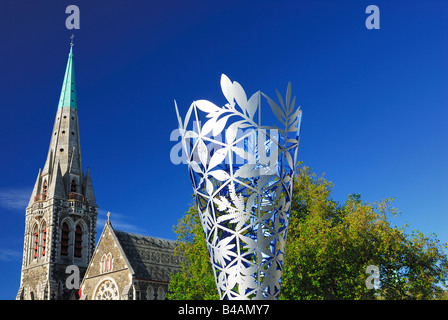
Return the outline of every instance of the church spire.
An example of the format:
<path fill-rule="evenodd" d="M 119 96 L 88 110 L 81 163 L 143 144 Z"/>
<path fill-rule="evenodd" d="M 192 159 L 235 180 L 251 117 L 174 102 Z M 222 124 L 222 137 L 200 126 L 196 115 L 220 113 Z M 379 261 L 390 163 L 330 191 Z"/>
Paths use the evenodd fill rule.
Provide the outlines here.
<path fill-rule="evenodd" d="M 70 46 L 70 50 L 62 88 L 58 105 L 58 108 L 65 107 L 71 107 L 77 109 L 77 103 L 75 83 L 75 75 L 73 61 L 73 37 Z"/>
<path fill-rule="evenodd" d="M 59 197 L 73 193 L 81 194 L 85 188 L 84 183 L 84 176 L 82 168 L 81 148 L 80 144 L 77 103 L 76 95 L 73 50 L 73 36 L 70 45 L 70 50 L 66 67 L 60 96 L 46 161 L 41 174 L 41 183 L 47 181 L 48 185 L 48 191 L 47 198 Z M 33 194 L 30 204 L 41 192 L 39 188 L 39 194 Z"/>
<path fill-rule="evenodd" d="M 82 166 L 81 151 L 73 58 L 73 42 L 71 42 L 60 98 L 57 109 L 46 160 L 43 169 L 39 171 L 26 212 L 25 220 L 24 250 L 21 277 L 21 284 L 17 295 L 17 299 L 68 299 L 75 296 L 77 290 L 68 288 L 64 284 L 67 278 L 65 271 L 69 265 L 75 265 L 79 268 L 80 276 L 83 277 L 95 248 L 97 208 L 89 170 L 84 177 Z"/>

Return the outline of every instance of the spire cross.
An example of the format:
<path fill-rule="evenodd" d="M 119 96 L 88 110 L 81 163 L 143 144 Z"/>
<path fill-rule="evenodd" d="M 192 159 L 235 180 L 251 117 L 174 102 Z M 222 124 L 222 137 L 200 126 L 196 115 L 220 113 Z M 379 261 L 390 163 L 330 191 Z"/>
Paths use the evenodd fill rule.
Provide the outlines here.
<path fill-rule="evenodd" d="M 71 41 L 70 46 L 71 46 L 75 45 L 73 43 L 74 35 L 73 33 L 70 37 Z"/>
<path fill-rule="evenodd" d="M 107 214 L 108 222 L 110 217 L 110 212 L 108 212 Z"/>

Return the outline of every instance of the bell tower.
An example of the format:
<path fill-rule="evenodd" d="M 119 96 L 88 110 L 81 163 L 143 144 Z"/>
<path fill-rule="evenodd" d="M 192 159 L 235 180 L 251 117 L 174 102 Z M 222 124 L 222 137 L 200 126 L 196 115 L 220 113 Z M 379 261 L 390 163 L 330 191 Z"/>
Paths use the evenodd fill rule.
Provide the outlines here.
<path fill-rule="evenodd" d="M 29 203 L 26 210 L 23 259 L 20 286 L 16 299 L 70 299 L 77 298 L 77 290 L 66 288 L 66 279 L 70 276 L 71 272 L 66 273 L 67 266 L 75 265 L 79 268 L 81 281 L 94 251 L 96 235 L 97 205 L 95 199 L 89 169 L 84 173 L 82 167 L 74 68 L 73 59 L 73 42 L 71 42 L 65 74 L 51 137 L 48 153 L 44 167 L 39 170 Z"/>

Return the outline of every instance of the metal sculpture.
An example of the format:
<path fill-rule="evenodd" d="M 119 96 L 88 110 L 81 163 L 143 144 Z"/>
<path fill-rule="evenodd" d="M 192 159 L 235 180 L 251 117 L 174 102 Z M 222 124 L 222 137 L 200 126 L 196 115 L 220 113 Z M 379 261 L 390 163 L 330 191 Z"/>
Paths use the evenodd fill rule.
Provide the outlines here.
<path fill-rule="evenodd" d="M 222 108 L 207 100 L 193 101 L 183 121 L 180 117 L 176 101 L 175 106 L 177 114 L 184 152 L 186 156 L 197 205 L 220 298 L 225 299 L 279 299 L 287 229 L 299 140 L 302 113 L 299 107 L 295 109 L 295 97 L 291 101 L 291 83 L 288 84 L 285 101 L 277 90 L 280 106 L 265 94 L 259 91 L 255 93 L 248 99 L 244 90 L 238 82 L 231 81 L 224 73 L 221 77 L 221 88 L 227 102 Z M 263 96 L 271 108 L 275 117 L 280 121 L 281 126 L 267 126 L 261 124 L 261 100 Z"/>

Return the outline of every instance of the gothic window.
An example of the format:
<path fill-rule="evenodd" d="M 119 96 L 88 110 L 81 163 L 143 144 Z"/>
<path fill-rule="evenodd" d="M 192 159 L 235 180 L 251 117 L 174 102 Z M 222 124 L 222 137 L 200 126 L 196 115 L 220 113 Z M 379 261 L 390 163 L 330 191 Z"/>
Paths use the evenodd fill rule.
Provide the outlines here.
<path fill-rule="evenodd" d="M 108 271 L 112 271 L 113 269 L 113 262 L 112 255 L 110 252 L 107 256 L 106 261 L 106 263 Z"/>
<path fill-rule="evenodd" d="M 65 221 L 62 226 L 61 243 L 61 255 L 66 256 L 68 255 L 69 239 L 69 227 L 67 223 Z"/>
<path fill-rule="evenodd" d="M 43 195 L 42 200 L 46 200 L 48 185 L 47 186 L 47 181 L 45 178 L 43 186 Z"/>
<path fill-rule="evenodd" d="M 42 234 L 42 256 L 45 256 L 46 252 L 46 242 L 47 238 L 46 240 L 47 234 L 46 224 L 44 221 L 43 224 L 42 229 L 43 227 Z"/>
<path fill-rule="evenodd" d="M 34 253 L 33 258 L 36 259 L 38 255 L 38 247 L 39 235 L 38 228 L 37 224 L 36 224 L 33 230 L 34 246 Z"/>
<path fill-rule="evenodd" d="M 100 265 L 100 272 L 102 273 L 106 272 L 106 267 L 105 263 L 106 259 L 106 255 L 104 253 L 102 257 L 101 256 Z"/>
<path fill-rule="evenodd" d="M 163 288 L 164 287 L 159 286 L 157 293 L 157 300 L 165 300 L 165 292 Z"/>
<path fill-rule="evenodd" d="M 73 179 L 71 183 L 71 192 L 75 192 L 76 194 L 77 188 L 77 187 L 75 179 Z"/>
<path fill-rule="evenodd" d="M 100 262 L 101 272 L 102 273 L 109 272 L 113 270 L 113 260 L 111 252 L 106 255 L 105 253 L 102 257 Z"/>
<path fill-rule="evenodd" d="M 119 298 L 118 290 L 117 286 L 115 282 L 111 280 L 104 280 L 100 285 L 96 291 L 95 296 L 94 296 L 96 300 L 118 300 Z"/>
<path fill-rule="evenodd" d="M 147 289 L 147 300 L 154 300 L 154 287 L 151 285 L 149 285 Z"/>
<path fill-rule="evenodd" d="M 83 232 L 81 226 L 79 225 L 77 225 L 75 231 L 75 243 L 74 256 L 80 258 L 82 257 L 82 236 Z"/>

